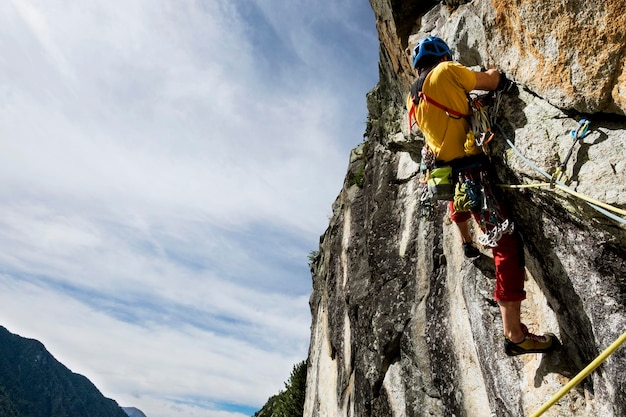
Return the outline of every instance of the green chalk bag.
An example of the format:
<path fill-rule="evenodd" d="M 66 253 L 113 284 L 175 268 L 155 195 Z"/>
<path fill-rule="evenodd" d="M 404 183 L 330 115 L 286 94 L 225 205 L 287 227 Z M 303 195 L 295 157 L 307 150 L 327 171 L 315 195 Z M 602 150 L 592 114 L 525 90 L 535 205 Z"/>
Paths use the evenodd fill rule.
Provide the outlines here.
<path fill-rule="evenodd" d="M 434 200 L 440 200 L 453 201 L 455 192 L 452 178 L 452 167 L 448 166 L 436 168 L 430 171 L 427 182 L 428 189 Z"/>

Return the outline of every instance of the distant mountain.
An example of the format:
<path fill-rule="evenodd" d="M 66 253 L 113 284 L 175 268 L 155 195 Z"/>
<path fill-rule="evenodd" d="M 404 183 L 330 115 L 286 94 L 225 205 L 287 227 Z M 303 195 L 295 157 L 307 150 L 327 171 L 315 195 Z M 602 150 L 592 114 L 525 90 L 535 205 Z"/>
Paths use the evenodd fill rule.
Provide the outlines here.
<path fill-rule="evenodd" d="M 129 417 L 147 417 L 142 411 L 134 407 L 122 407 L 122 409 L 126 412 Z"/>
<path fill-rule="evenodd" d="M 113 400 L 104 397 L 99 391 L 86 377 L 72 372 L 53 357 L 39 341 L 21 337 L 11 333 L 0 325 L 0 416 L 5 417 L 129 417 L 122 408 Z"/>

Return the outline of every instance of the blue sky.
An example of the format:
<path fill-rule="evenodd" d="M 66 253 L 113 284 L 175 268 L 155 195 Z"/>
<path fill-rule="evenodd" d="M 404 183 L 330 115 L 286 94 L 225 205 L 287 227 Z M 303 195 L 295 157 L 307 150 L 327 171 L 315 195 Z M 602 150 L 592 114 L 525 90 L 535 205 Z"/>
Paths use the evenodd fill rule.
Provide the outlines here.
<path fill-rule="evenodd" d="M 54 356 L 73 371 L 87 376 L 104 394 L 125 406 L 139 407 L 150 417 L 219 417 L 248 415 L 281 389 L 294 364 L 306 358 L 309 340 L 311 279 L 307 265 L 309 252 L 316 249 L 346 172 L 350 150 L 362 141 L 367 116 L 365 95 L 378 81 L 378 45 L 373 14 L 368 1 L 168 0 L 91 0 L 83 3 L 58 0 L 10 0 L 0 10 L 0 318 L 0 323 L 14 333 L 42 341 Z"/>

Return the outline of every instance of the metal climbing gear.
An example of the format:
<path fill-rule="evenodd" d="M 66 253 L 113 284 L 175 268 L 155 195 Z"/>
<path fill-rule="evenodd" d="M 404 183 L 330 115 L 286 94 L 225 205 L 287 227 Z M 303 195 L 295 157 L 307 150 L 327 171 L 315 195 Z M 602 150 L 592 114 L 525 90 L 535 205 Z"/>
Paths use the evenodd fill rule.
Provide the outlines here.
<path fill-rule="evenodd" d="M 499 244 L 497 242 L 501 239 L 504 234 L 508 234 L 513 233 L 514 229 L 514 223 L 509 221 L 509 219 L 504 219 L 501 223 L 497 223 L 492 229 L 487 231 L 478 238 L 478 242 L 484 246 L 495 247 Z"/>
<path fill-rule="evenodd" d="M 479 98 L 475 98 L 470 101 L 470 106 L 472 113 L 470 118 L 471 124 L 471 128 L 474 134 L 476 145 L 480 147 L 488 143 L 493 139 L 494 135 L 491 129 L 491 123 L 489 115 L 489 107 Z"/>
<path fill-rule="evenodd" d="M 589 132 L 589 127 L 590 121 L 584 118 L 579 121 L 578 128 L 570 132 L 573 142 L 565 158 L 553 175 L 551 179 L 551 185 L 560 180 L 566 168 L 567 163 L 569 160 L 573 152 L 573 150 L 577 142 L 585 137 Z"/>
<path fill-rule="evenodd" d="M 457 181 L 457 196 L 455 196 L 454 207 L 467 208 L 459 211 L 470 211 L 475 214 L 481 228 L 485 233 L 478 238 L 479 243 L 487 247 L 496 247 L 503 234 L 514 232 L 514 223 L 507 218 L 497 197 L 494 193 L 494 185 L 491 183 L 489 171 L 483 164 L 459 170 Z"/>
<path fill-rule="evenodd" d="M 479 96 L 470 96 L 470 107 L 471 111 L 470 120 L 471 129 L 475 138 L 476 145 L 483 148 L 485 152 L 485 146 L 494 139 L 495 134 L 492 128 L 496 123 L 496 119 L 502 99 L 502 91 L 493 91 L 485 95 Z"/>
<path fill-rule="evenodd" d="M 582 200 L 589 206 L 600 213 L 613 220 L 626 226 L 626 210 L 616 207 L 610 205 L 575 191 L 567 186 L 563 183 L 558 181 L 552 181 L 550 182 L 544 182 L 529 184 L 514 185 L 506 184 L 498 184 L 499 187 L 516 189 L 531 188 L 541 188 L 546 187 L 547 189 L 554 190 L 558 189 Z M 501 134 L 510 148 L 514 151 L 516 155 L 530 167 L 542 176 L 548 179 L 553 177 L 526 157 L 515 145 L 507 135 L 502 126 L 496 125 Z"/>

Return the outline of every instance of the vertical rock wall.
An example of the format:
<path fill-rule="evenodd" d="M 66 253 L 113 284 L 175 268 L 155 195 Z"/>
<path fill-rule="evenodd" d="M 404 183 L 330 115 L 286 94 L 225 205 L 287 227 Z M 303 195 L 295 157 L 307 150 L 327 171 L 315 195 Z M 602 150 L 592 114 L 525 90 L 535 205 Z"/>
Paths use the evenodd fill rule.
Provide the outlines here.
<path fill-rule="evenodd" d="M 592 132 L 576 146 L 566 171 L 569 186 L 581 193 L 625 210 L 626 206 L 626 137 L 624 60 L 626 32 L 623 1 L 609 0 L 598 4 L 572 0 L 464 1 L 446 1 L 371 0 L 381 43 L 379 84 L 368 96 L 369 118 L 365 142 L 352 151 L 345 183 L 334 205 L 329 227 L 320 239 L 320 252 L 312 267 L 313 289 L 311 297 L 312 329 L 304 416 L 457 416 L 478 417 L 530 415 L 626 330 L 626 225 L 597 211 L 581 199 L 552 189 L 535 188 L 505 191 L 514 209 L 516 226 L 525 240 L 528 298 L 523 304 L 523 321 L 538 332 L 553 331 L 563 342 L 562 350 L 546 355 L 526 355 L 514 358 L 505 356 L 499 310 L 492 298 L 495 271 L 489 250 L 474 262 L 464 259 L 455 227 L 447 219 L 445 203 L 429 208 L 419 202 L 419 152 L 424 141 L 408 132 L 403 102 L 413 76 L 404 49 L 426 34 L 435 34 L 447 40 L 463 64 L 500 68 L 518 83 L 519 89 L 506 97 L 501 109 L 500 132 L 493 146 L 493 160 L 504 183 L 517 184 L 545 181 L 540 171 L 552 173 L 573 144 L 569 134 L 583 115 L 592 121 Z M 626 347 L 621 348 L 594 373 L 547 412 L 545 416 L 626 416 Z M 517 148 L 526 161 L 513 151 L 507 140 Z"/>

